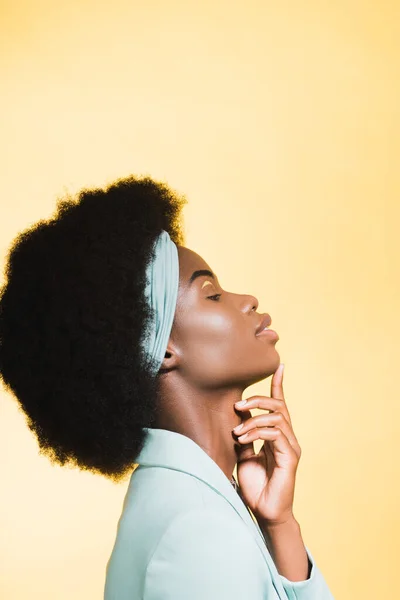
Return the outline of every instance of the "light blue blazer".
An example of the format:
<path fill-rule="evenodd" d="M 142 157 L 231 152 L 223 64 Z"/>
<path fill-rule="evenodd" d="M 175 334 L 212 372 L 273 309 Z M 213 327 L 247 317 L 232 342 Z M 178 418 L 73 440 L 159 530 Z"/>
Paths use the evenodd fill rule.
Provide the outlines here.
<path fill-rule="evenodd" d="M 225 474 L 211 457 L 189 437 L 163 429 L 145 429 L 148 438 L 136 461 L 139 465 L 132 473 L 118 524 L 115 542 L 106 569 L 104 600 L 335 600 L 307 547 L 307 553 L 312 566 L 309 580 L 292 582 L 278 573 L 257 522 Z"/>

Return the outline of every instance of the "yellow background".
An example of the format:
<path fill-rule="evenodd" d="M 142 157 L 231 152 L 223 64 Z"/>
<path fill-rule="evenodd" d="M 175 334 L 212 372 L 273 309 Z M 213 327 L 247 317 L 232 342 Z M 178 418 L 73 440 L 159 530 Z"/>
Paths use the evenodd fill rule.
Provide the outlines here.
<path fill-rule="evenodd" d="M 54 212 L 56 196 L 88 186 L 103 185 L 130 173 L 151 175 L 187 195 L 189 203 L 184 210 L 186 245 L 204 257 L 227 290 L 257 295 L 260 312 L 268 312 L 281 338 L 276 347 L 286 367 L 284 387 L 295 432 L 303 451 L 297 474 L 295 512 L 303 537 L 337 600 L 394 598 L 398 592 L 399 522 L 399 307 L 399 167 L 400 145 L 399 93 L 400 7 L 397 1 L 309 0 L 285 2 L 179 1 L 10 1 L 1 3 L 0 247 L 2 264 L 9 245 L 19 231 Z M 53 466 L 38 454 L 38 447 L 12 397 L 1 390 L 0 596 L 9 600 L 96 600 L 102 598 L 106 563 L 111 552 L 127 484 L 117 486 L 99 477 Z M 247 389 L 244 395 L 270 395 L 270 378 Z"/>

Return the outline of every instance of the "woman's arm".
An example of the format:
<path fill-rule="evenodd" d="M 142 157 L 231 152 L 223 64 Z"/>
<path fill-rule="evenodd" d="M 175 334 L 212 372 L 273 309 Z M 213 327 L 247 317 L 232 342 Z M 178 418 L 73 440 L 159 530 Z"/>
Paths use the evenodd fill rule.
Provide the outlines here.
<path fill-rule="evenodd" d="M 283 524 L 272 526 L 263 526 L 260 522 L 259 524 L 265 539 L 267 546 L 275 564 L 279 574 L 291 581 L 301 581 L 309 579 L 311 570 L 311 566 L 304 543 L 302 538 L 300 526 L 295 517 Z"/>
<path fill-rule="evenodd" d="M 289 600 L 335 600 L 309 549 L 304 545 L 299 524 L 295 519 L 284 524 L 268 527 L 259 524 L 268 548 L 281 579 L 282 584 Z"/>

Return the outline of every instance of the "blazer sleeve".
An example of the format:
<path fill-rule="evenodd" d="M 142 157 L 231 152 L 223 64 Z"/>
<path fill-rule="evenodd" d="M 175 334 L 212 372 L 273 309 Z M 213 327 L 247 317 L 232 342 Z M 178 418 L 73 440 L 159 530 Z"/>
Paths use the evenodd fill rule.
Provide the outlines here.
<path fill-rule="evenodd" d="M 310 577 L 306 580 L 293 582 L 281 575 L 280 576 L 281 581 L 289 600 L 335 600 L 321 572 L 316 564 L 314 559 L 307 546 L 305 546 L 311 567 Z"/>
<path fill-rule="evenodd" d="M 161 537 L 147 565 L 144 587 L 143 600 L 228 600 L 267 600 L 276 596 L 266 594 L 271 577 L 268 567 L 245 526 L 235 526 L 235 520 L 225 513 L 203 508 L 196 508 L 177 516 Z"/>

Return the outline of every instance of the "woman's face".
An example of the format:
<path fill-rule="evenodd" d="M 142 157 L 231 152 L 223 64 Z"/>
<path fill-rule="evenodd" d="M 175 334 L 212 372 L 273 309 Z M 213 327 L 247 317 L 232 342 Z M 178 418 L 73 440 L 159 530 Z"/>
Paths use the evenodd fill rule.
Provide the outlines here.
<path fill-rule="evenodd" d="M 261 314 L 257 313 L 258 301 L 254 296 L 229 292 L 221 288 L 217 275 L 203 274 L 196 276 L 194 272 L 200 270 L 211 270 L 208 264 L 197 254 L 188 248 L 178 245 L 179 267 L 179 286 L 176 310 L 168 347 L 175 355 L 176 364 L 184 378 L 200 389 L 229 388 L 236 384 L 246 387 L 273 374 L 279 366 L 280 357 L 275 347 L 277 338 L 271 334 L 256 337 L 255 333 L 261 319 Z M 168 368 L 167 359 L 162 365 Z"/>

